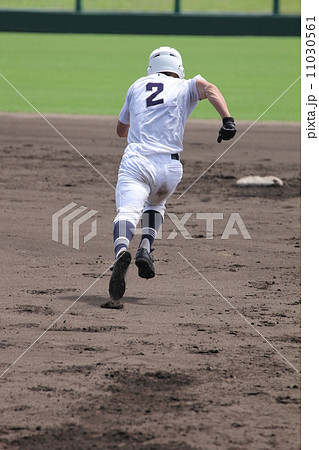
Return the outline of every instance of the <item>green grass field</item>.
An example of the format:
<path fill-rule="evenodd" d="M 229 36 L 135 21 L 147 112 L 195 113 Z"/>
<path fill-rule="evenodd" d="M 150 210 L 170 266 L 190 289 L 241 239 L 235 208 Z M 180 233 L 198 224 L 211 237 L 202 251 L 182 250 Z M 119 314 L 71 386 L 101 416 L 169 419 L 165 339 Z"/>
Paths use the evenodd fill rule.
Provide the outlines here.
<path fill-rule="evenodd" d="M 273 0 L 235 0 L 181 0 L 181 7 L 183 11 L 225 11 L 229 12 L 233 11 L 256 12 L 271 12 L 273 8 Z M 168 11 L 173 11 L 175 2 L 173 0 L 134 0 L 136 1 L 128 0 L 82 0 L 83 9 L 104 10 L 121 10 Z M 59 9 L 74 9 L 75 0 L 0 0 L 0 8 L 36 8 Z M 280 11 L 283 13 L 300 13 L 300 0 L 280 0 Z"/>
<path fill-rule="evenodd" d="M 231 114 L 238 119 L 255 120 L 300 74 L 300 38 L 233 37 L 155 36 L 83 35 L 55 35 L 2 33 L 0 41 L 0 71 L 40 112 L 117 115 L 123 103 L 126 91 L 131 83 L 146 73 L 148 56 L 153 49 L 161 45 L 170 45 L 175 47 L 182 53 L 187 79 L 199 74 L 218 86 L 226 98 Z M 263 120 L 300 121 L 300 80 L 264 115 Z M 1 77 L 0 80 L 0 111 L 31 111 L 31 109 Z M 218 116 L 207 101 L 200 103 L 191 116 L 195 118 L 217 118 Z"/>

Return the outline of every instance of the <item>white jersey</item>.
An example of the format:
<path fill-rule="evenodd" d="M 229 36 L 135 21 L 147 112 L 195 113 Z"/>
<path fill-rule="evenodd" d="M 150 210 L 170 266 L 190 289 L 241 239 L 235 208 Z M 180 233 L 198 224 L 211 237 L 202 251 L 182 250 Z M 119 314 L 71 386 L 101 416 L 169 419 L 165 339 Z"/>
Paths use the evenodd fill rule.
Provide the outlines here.
<path fill-rule="evenodd" d="M 124 153 L 139 153 L 145 155 L 150 155 L 156 153 L 180 153 L 183 149 L 183 137 L 185 124 L 187 119 L 196 106 L 199 99 L 198 92 L 196 86 L 196 80 L 201 75 L 189 80 L 175 78 L 161 73 L 157 73 L 139 79 L 130 87 L 127 93 L 124 105 L 119 116 L 119 121 L 124 124 L 130 125 L 127 141 L 128 145 Z"/>

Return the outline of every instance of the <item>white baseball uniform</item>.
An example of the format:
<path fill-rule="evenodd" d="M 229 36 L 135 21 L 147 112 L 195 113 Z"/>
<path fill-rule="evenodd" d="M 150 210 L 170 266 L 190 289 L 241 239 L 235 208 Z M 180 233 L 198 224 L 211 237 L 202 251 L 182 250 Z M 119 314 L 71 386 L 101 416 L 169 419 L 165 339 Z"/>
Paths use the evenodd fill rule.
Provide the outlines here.
<path fill-rule="evenodd" d="M 182 165 L 179 160 L 170 158 L 172 154 L 180 153 L 183 149 L 183 137 L 185 124 L 187 119 L 196 106 L 199 98 L 195 80 L 201 75 L 189 80 L 179 79 L 161 73 L 157 73 L 139 79 L 130 87 L 127 93 L 124 105 L 119 116 L 119 122 L 130 126 L 127 139 L 128 144 L 124 153 L 119 170 L 116 195 L 117 216 L 114 221 L 127 220 L 137 225 L 143 211 L 151 209 L 160 212 L 164 218 L 165 203 L 176 188 L 182 177 Z"/>

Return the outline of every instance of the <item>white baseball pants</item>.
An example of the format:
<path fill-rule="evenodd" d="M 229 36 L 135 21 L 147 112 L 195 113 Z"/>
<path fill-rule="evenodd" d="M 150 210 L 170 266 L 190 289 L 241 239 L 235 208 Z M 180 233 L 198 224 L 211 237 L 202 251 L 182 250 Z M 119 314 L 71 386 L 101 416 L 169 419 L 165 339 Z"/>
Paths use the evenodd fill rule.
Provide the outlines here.
<path fill-rule="evenodd" d="M 137 155 L 137 154 L 130 155 L 124 154 L 120 165 L 116 190 L 116 201 L 117 215 L 114 221 L 123 220 L 129 221 L 136 226 L 143 212 L 149 210 L 153 210 L 157 211 L 164 217 L 166 200 L 170 197 L 175 190 L 181 179 L 183 174 L 183 168 L 180 161 L 172 159 L 170 154 L 156 153 L 150 156 Z"/>

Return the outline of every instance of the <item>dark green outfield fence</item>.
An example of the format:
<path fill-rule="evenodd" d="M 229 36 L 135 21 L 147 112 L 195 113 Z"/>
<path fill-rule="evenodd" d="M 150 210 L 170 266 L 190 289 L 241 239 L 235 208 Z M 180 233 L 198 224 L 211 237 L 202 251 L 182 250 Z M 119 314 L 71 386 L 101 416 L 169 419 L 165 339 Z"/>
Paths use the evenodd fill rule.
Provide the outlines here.
<path fill-rule="evenodd" d="M 123 34 L 190 35 L 218 35 L 283 36 L 300 36 L 301 19 L 299 15 L 279 15 L 280 0 L 273 0 L 273 14 L 245 14 L 181 13 L 181 0 L 173 0 L 174 9 L 172 13 L 112 12 L 93 12 L 83 11 L 83 0 L 74 0 L 74 11 L 22 10 L 0 10 L 0 31 L 58 33 L 106 33 Z"/>
<path fill-rule="evenodd" d="M 282 36 L 300 36 L 301 20 L 300 15 L 260 14 L 220 14 L 166 13 L 146 13 L 102 12 L 58 11 L 22 10 L 0 10 L 0 31 L 56 33 L 94 33 L 131 34 L 182 35 L 213 35 Z"/>
<path fill-rule="evenodd" d="M 182 1 L 180 0 L 174 0 L 172 1 L 173 5 L 175 14 L 176 13 L 180 13 L 182 10 Z M 274 0 L 272 1 L 273 5 L 273 13 L 275 14 L 279 14 L 280 10 L 280 0 Z M 75 0 L 75 10 L 78 11 L 82 11 L 83 9 L 83 1 L 81 0 Z M 196 11 L 196 4 L 194 4 L 194 8 Z"/>

